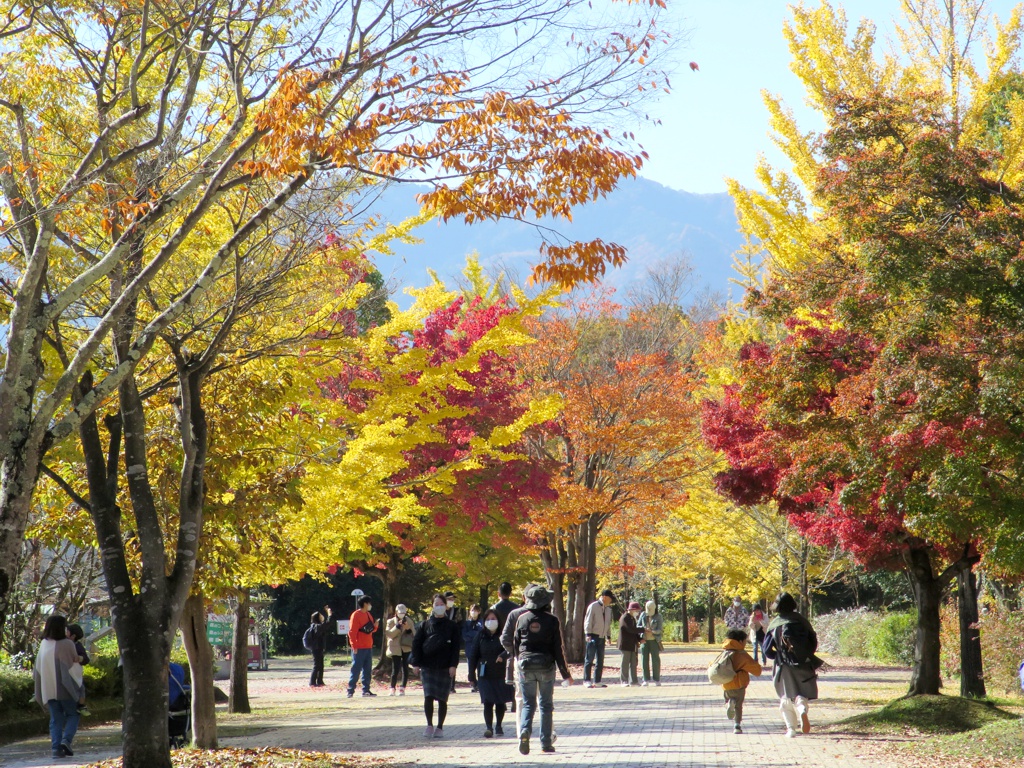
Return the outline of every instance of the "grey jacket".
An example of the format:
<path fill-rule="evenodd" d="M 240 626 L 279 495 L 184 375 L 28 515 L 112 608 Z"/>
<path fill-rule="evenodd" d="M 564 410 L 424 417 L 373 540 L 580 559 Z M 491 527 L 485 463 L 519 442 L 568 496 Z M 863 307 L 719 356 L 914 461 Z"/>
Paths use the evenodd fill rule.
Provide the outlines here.
<path fill-rule="evenodd" d="M 610 638 L 612 623 L 613 625 L 613 615 L 611 606 L 605 606 L 602 601 L 599 599 L 590 604 L 585 615 L 584 630 L 584 635 L 595 635 L 602 638 Z"/>

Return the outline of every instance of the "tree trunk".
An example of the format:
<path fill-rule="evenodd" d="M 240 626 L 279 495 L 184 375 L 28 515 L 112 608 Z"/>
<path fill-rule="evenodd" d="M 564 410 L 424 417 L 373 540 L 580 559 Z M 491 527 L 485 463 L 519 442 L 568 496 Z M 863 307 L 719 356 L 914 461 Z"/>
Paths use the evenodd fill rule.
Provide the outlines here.
<path fill-rule="evenodd" d="M 250 596 L 248 590 L 243 590 L 238 599 L 234 614 L 233 627 L 230 690 L 228 708 L 229 713 L 250 713 L 251 709 L 249 701 L 247 681 L 248 663 L 248 642 L 250 619 Z"/>
<path fill-rule="evenodd" d="M 805 616 L 810 617 L 810 600 L 809 587 L 808 564 L 810 548 L 808 540 L 803 539 L 800 554 L 800 581 L 799 610 Z"/>
<path fill-rule="evenodd" d="M 681 611 L 682 633 L 682 640 L 685 644 L 690 642 L 688 621 L 688 612 L 686 588 L 687 586 L 685 582 L 683 584 L 681 599 Z"/>
<path fill-rule="evenodd" d="M 915 598 L 918 613 L 912 674 L 908 695 L 939 694 L 941 686 L 940 659 L 940 608 L 944 582 L 934 574 L 930 553 L 924 548 L 910 548 L 908 555 L 908 572 Z"/>
<path fill-rule="evenodd" d="M 976 576 L 970 563 L 965 563 L 958 569 L 958 609 L 960 634 L 961 686 L 961 697 L 986 697 L 986 688 L 984 680 L 980 633 L 979 627 L 978 594 Z"/>
<path fill-rule="evenodd" d="M 166 627 L 153 626 L 151 611 L 143 609 L 135 597 L 133 607 L 124 613 L 114 612 L 113 622 L 123 664 L 124 706 L 122 718 L 123 768 L 171 768 L 168 728 L 168 669 L 170 650 L 170 633 Z"/>
<path fill-rule="evenodd" d="M 709 574 L 707 578 L 708 600 L 707 643 L 715 645 L 715 621 L 714 596 L 713 577 Z"/>
<path fill-rule="evenodd" d="M 213 669 L 213 655 L 206 631 L 206 610 L 204 597 L 200 595 L 190 595 L 186 601 L 181 621 L 181 627 L 190 667 L 192 692 L 192 717 L 194 746 L 205 749 L 217 749 L 217 743 Z"/>
<path fill-rule="evenodd" d="M 0 457 L 0 642 L 7 624 L 7 618 L 14 607 L 12 603 L 17 586 L 25 534 L 32 508 L 32 502 L 38 478 L 41 452 L 31 451 L 26 455 L 23 446 L 13 446 L 10 454 Z"/>
<path fill-rule="evenodd" d="M 489 585 L 486 584 L 479 587 L 479 604 L 481 607 L 481 617 L 485 613 L 490 604 L 489 599 Z"/>

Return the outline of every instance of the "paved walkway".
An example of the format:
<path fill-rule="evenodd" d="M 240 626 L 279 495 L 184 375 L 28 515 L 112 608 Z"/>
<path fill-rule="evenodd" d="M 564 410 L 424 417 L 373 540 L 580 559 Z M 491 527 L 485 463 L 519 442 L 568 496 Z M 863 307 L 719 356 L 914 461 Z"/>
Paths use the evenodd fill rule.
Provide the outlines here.
<path fill-rule="evenodd" d="M 444 740 L 425 740 L 421 695 L 416 687 L 405 698 L 344 698 L 343 682 L 348 670 L 328 669 L 326 689 L 312 690 L 303 684 L 309 675 L 301 660 L 274 660 L 271 672 L 252 675 L 250 689 L 255 715 L 232 717 L 220 744 L 239 747 L 270 746 L 359 754 L 412 766 L 574 765 L 607 768 L 741 768 L 757 765 L 845 768 L 891 768 L 874 757 L 863 757 L 864 743 L 854 738 L 813 734 L 786 739 L 769 674 L 753 681 L 747 695 L 742 735 L 735 735 L 725 716 L 719 687 L 708 685 L 704 671 L 714 654 L 708 650 L 688 649 L 668 652 L 661 687 L 555 688 L 557 754 L 543 754 L 535 738 L 531 755 L 519 756 L 513 723 L 503 739 L 483 739 L 482 710 L 478 697 L 462 687 L 451 699 Z M 840 667 L 821 678 L 821 700 L 812 707 L 811 722 L 831 721 L 865 710 L 864 698 L 885 701 L 903 691 L 908 672 Z M 76 741 L 76 757 L 61 764 L 103 759 L 116 754 L 116 730 L 108 727 L 87 730 Z M 0 763 L 13 768 L 34 768 L 50 764 L 47 740 L 35 739 L 0 749 Z M 610 681 L 618 656 L 609 653 L 606 683 Z M 242 725 L 251 731 L 246 735 L 228 735 Z"/>

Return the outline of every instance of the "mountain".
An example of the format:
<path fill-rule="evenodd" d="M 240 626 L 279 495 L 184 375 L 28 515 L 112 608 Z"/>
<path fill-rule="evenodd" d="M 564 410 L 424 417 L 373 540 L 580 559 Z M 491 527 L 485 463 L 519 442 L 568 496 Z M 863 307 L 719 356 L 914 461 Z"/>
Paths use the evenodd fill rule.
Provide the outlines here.
<path fill-rule="evenodd" d="M 576 240 L 600 239 L 627 247 L 629 260 L 625 266 L 608 272 L 605 279 L 620 290 L 643 278 L 649 268 L 685 253 L 694 269 L 695 287 L 726 296 L 737 291 L 729 281 L 732 276 L 732 255 L 742 244 L 733 204 L 727 193 L 695 194 L 671 189 L 650 180 L 639 178 L 625 181 L 607 197 L 576 209 L 573 222 L 543 222 L 564 236 Z M 432 222 L 414 231 L 422 244 L 396 246 L 394 256 L 375 255 L 378 267 L 395 291 L 395 299 L 405 306 L 401 289 L 410 285 L 425 285 L 428 281 L 427 269 L 433 269 L 444 280 L 461 273 L 467 255 L 476 251 L 485 270 L 502 270 L 523 279 L 537 260 L 541 237 L 536 228 L 523 223 L 504 221 L 471 225 Z M 425 188 L 399 184 L 385 191 L 373 206 L 388 221 L 397 223 L 419 211 L 414 196 Z"/>

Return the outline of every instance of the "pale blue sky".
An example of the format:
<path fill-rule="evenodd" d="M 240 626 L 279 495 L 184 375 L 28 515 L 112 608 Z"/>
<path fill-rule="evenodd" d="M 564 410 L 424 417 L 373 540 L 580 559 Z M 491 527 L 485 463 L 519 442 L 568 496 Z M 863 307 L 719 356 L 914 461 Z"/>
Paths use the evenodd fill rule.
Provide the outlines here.
<path fill-rule="evenodd" d="M 689 29 L 689 38 L 679 56 L 684 68 L 673 77 L 673 92 L 651 107 L 649 112 L 662 118 L 662 126 L 642 127 L 636 134 L 651 157 L 641 174 L 668 187 L 698 193 L 725 191 L 724 177 L 732 177 L 751 185 L 758 154 L 763 152 L 774 161 L 778 157 L 768 136 L 767 114 L 761 99 L 762 88 L 782 95 L 808 129 L 813 127 L 813 113 L 803 105 L 803 92 L 797 79 L 789 70 L 790 57 L 782 32 L 783 21 L 790 16 L 785 0 L 668 0 L 673 20 Z M 885 37 L 894 17 L 900 16 L 900 0 L 851 0 L 843 4 L 852 23 L 864 16 L 876 21 L 881 39 Z M 989 0 L 987 10 L 1005 21 L 1015 3 L 1011 0 Z M 691 59 L 699 64 L 700 72 L 691 72 L 686 65 Z"/>

